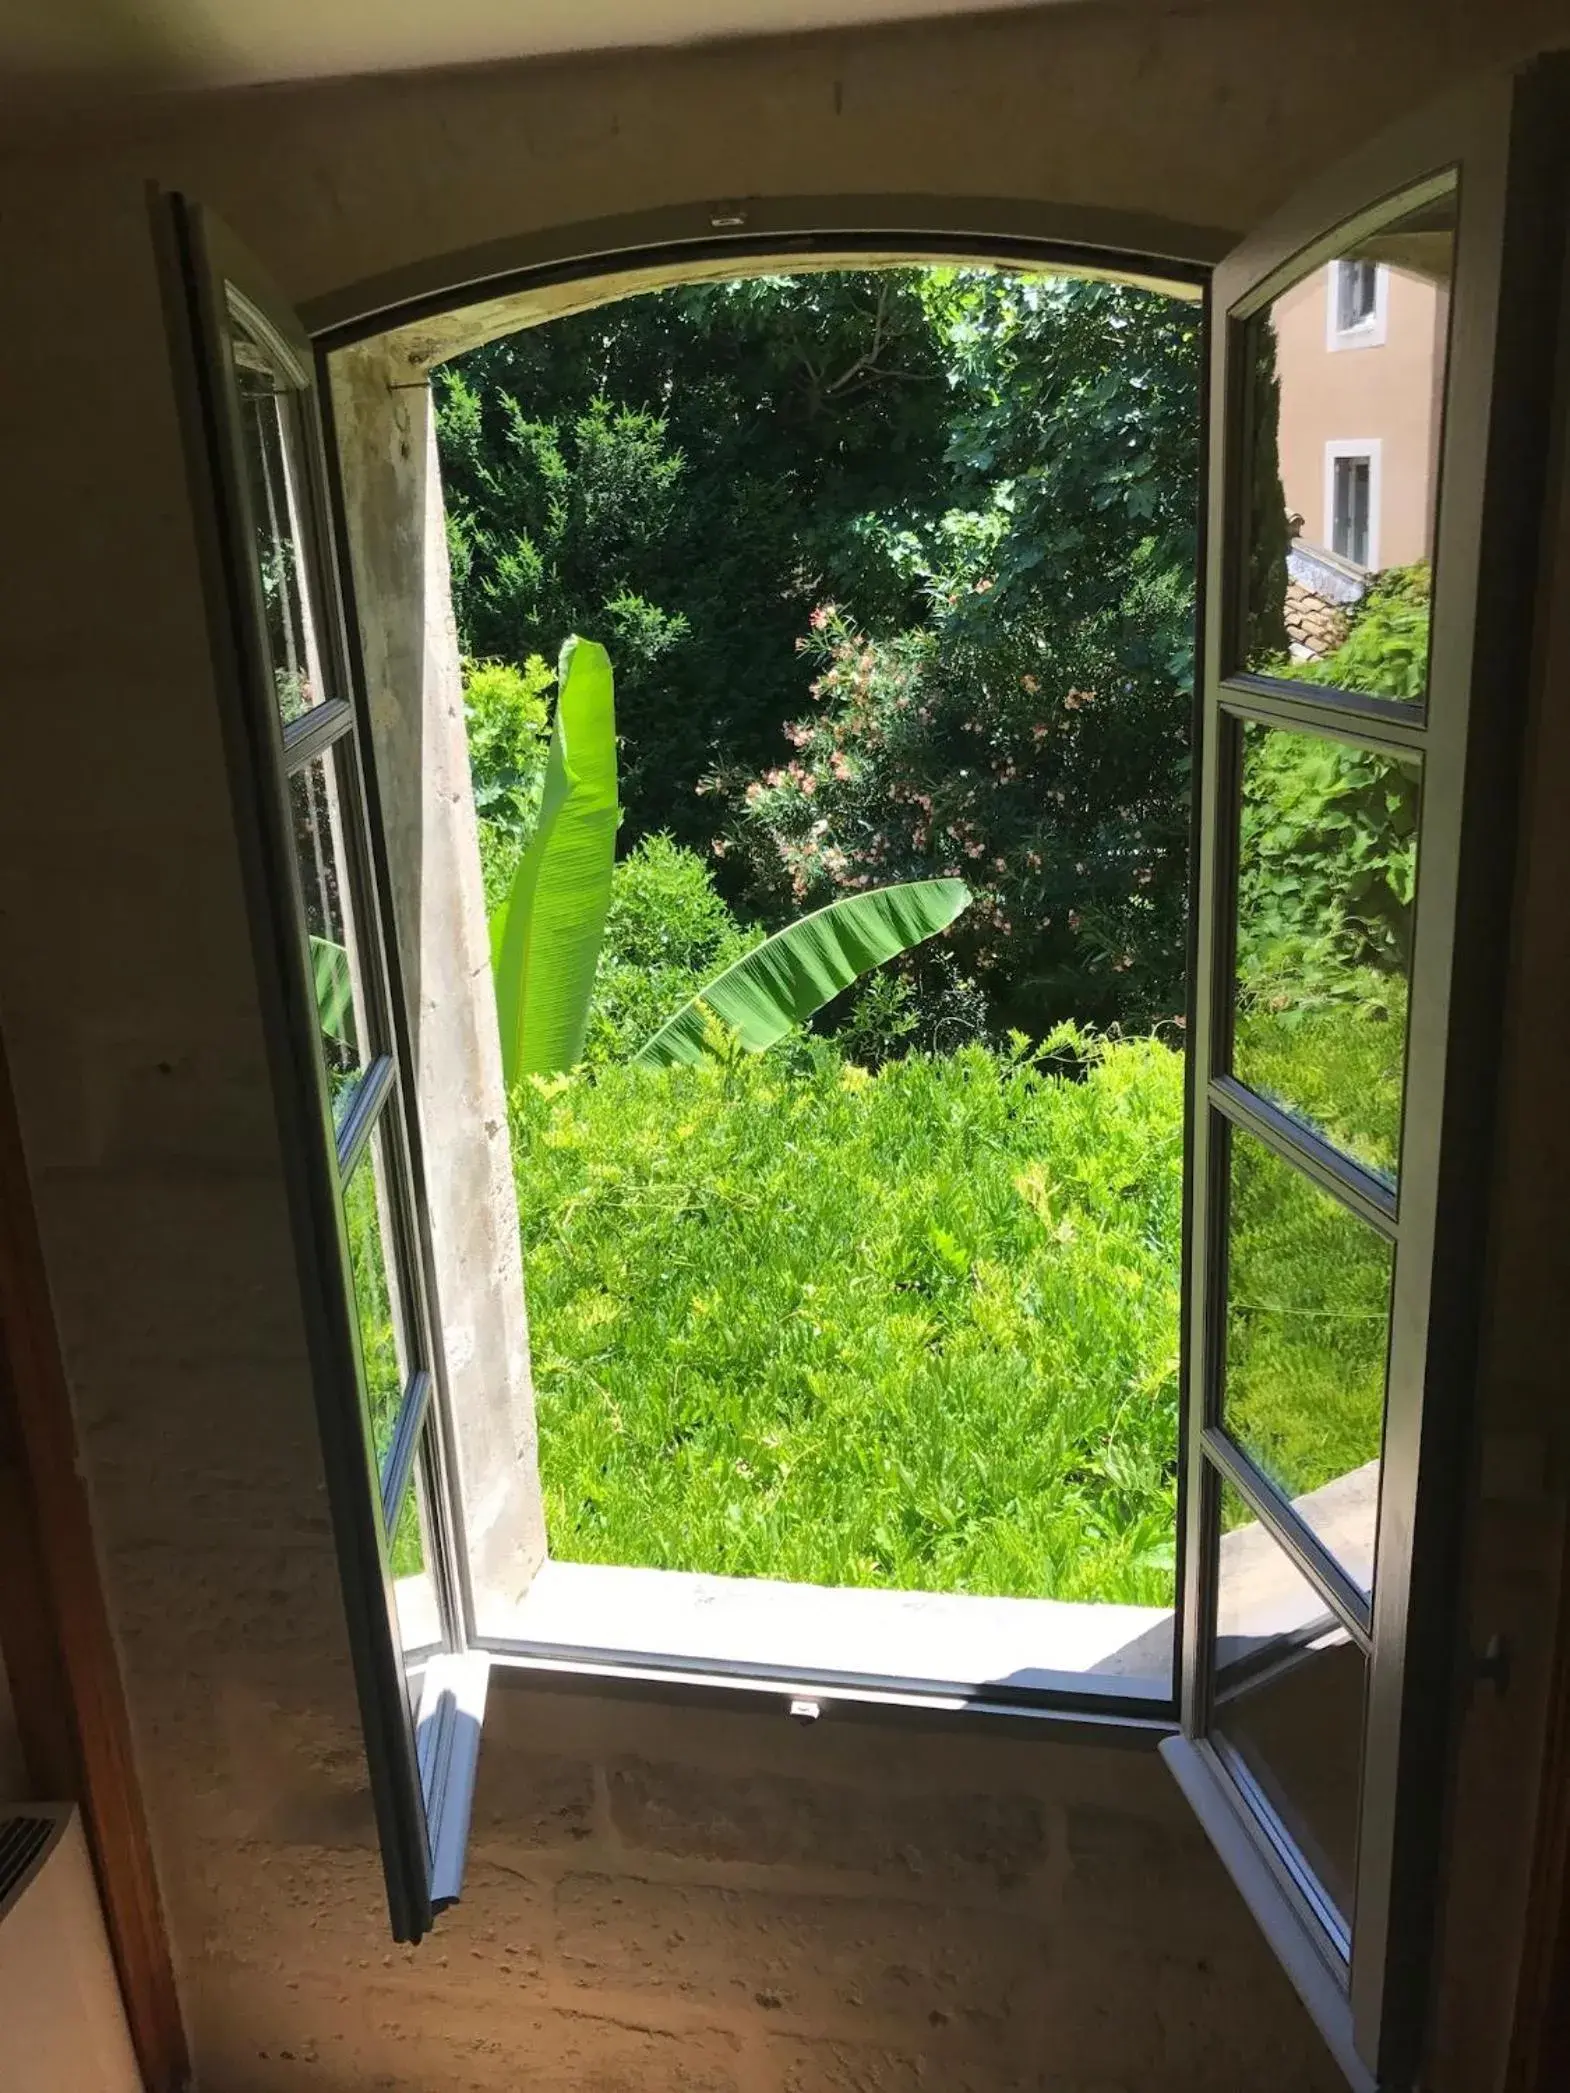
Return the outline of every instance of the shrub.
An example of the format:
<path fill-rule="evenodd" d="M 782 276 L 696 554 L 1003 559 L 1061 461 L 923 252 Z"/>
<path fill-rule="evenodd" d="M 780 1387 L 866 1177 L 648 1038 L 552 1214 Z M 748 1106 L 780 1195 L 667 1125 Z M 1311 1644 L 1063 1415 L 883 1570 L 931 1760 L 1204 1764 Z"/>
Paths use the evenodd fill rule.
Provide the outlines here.
<path fill-rule="evenodd" d="M 722 899 L 703 860 L 662 833 L 645 837 L 614 869 L 610 907 L 595 985 L 585 1057 L 593 1065 L 623 1063 L 710 979 L 762 939 L 764 932 L 742 926 Z"/>
<path fill-rule="evenodd" d="M 804 647 L 816 666 L 815 709 L 785 728 L 796 756 L 750 781 L 730 771 L 712 781 L 732 804 L 734 839 L 769 910 L 885 880 L 957 872 L 980 892 L 951 940 L 962 970 L 986 991 L 998 1023 L 1042 1034 L 1060 1017 L 1142 1030 L 1182 1009 L 1192 658 L 1198 332 L 1191 312 L 1151 293 L 1105 284 L 1009 281 L 980 272 L 937 271 L 924 291 L 949 363 L 949 507 L 903 524 L 868 518 L 928 607 L 922 624 L 892 635 L 845 607 L 819 603 Z"/>
<path fill-rule="evenodd" d="M 1189 619 L 1188 584 L 1150 577 L 1113 613 L 1080 623 L 1052 649 L 1050 666 L 1026 636 L 988 633 L 984 647 L 931 631 L 874 643 L 834 607 L 814 614 L 818 710 L 788 730 L 797 756 L 745 786 L 736 837 L 766 908 L 808 907 L 891 880 L 957 873 L 978 896 L 949 937 L 960 972 L 981 986 L 1000 1021 L 1040 1035 L 1066 1014 L 1140 1031 L 1183 1009 L 1188 694 L 1159 653 L 1170 627 Z"/>
<path fill-rule="evenodd" d="M 543 658 L 533 654 L 521 668 L 495 661 L 468 662 L 464 668 L 465 719 L 487 912 L 495 908 L 508 891 L 522 846 L 536 818 L 543 786 L 549 740 L 549 724 L 546 697 L 557 679 Z"/>

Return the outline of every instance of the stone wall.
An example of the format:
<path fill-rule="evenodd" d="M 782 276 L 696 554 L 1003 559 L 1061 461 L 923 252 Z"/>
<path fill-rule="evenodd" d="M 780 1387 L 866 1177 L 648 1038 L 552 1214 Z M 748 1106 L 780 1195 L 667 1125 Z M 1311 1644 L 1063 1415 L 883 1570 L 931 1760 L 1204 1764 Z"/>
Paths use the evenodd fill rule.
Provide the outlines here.
<path fill-rule="evenodd" d="M 333 406 L 361 644 L 421 1125 L 443 1349 L 477 1617 L 483 1631 L 508 1618 L 546 1555 L 519 1233 L 468 755 L 434 421 L 428 390 L 377 340 L 333 358 Z"/>
<path fill-rule="evenodd" d="M 801 1727 L 775 1702 L 756 1714 L 582 1697 L 501 1683 L 492 1686 L 464 1900 L 419 1950 L 390 1950 L 378 1938 L 380 1890 L 371 1855 L 303 1841 L 279 1846 L 242 1882 L 214 1853 L 209 1921 L 243 1971 L 206 2027 L 208 2083 L 241 2093 L 456 2088 L 539 2093 L 1025 2093 L 1332 2092 L 1340 2080 L 1154 1754 L 992 1734 L 893 1732 L 831 1716 Z M 312 1948 L 304 1961 L 275 1951 L 305 1926 Z"/>

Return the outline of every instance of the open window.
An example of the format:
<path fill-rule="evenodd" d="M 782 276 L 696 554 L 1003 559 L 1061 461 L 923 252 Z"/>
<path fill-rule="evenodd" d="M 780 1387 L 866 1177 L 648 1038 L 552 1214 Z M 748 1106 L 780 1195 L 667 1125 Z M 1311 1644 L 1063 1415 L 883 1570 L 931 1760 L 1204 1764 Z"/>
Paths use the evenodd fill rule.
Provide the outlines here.
<path fill-rule="evenodd" d="M 312 346 L 259 270 L 211 215 L 175 200 L 175 232 L 192 323 L 226 625 L 217 643 L 229 693 L 237 811 L 254 881 L 253 907 L 329 1491 L 395 1937 L 417 1941 L 459 1890 L 488 1663 L 464 1648 L 446 1420 L 408 1051 L 378 889 L 367 744 L 354 701 L 332 554 Z"/>
<path fill-rule="evenodd" d="M 1158 1619 L 1144 1676 L 1035 1680 L 1017 1693 L 949 1690 L 948 1700 L 1161 1724 L 1167 1760 L 1354 2084 L 1405 2083 L 1419 2042 L 1446 1750 L 1459 1709 L 1455 1566 L 1479 1315 L 1516 765 L 1557 319 L 1556 72 L 1489 87 L 1366 152 L 1248 241 L 1213 277 L 1198 860 L 1185 1191 L 1184 1457 L 1177 1695 L 1159 1699 L 1174 1621 Z M 341 459 L 403 457 L 420 514 L 396 517 L 376 547 L 348 489 L 345 552 L 333 563 L 311 343 L 219 228 L 189 208 L 179 216 L 219 513 L 240 802 L 254 848 L 260 972 L 269 990 L 325 1451 L 396 1931 L 413 1939 L 456 1888 L 487 1659 L 637 1676 L 684 1669 L 656 1639 L 579 1647 L 494 1633 L 544 1555 L 531 1440 L 477 1360 L 527 1358 L 503 1331 L 489 1355 L 450 1298 L 436 1314 L 441 1232 L 472 1208 L 447 1151 L 478 1144 L 488 1115 L 465 1106 L 425 1184 L 419 1127 L 441 1057 L 412 1054 L 390 915 L 419 876 L 383 835 L 367 723 L 391 670 L 392 589 L 419 547 L 446 563 L 439 502 L 430 507 L 430 421 L 397 423 L 441 332 L 427 319 L 406 386 L 369 364 L 360 433 L 353 385 L 333 404 Z M 685 1670 L 931 1704 L 935 1682 L 734 1662 Z M 1327 280 L 1357 327 L 1382 314 L 1380 356 L 1329 357 L 1322 303 Z M 358 593 L 359 699 L 338 574 Z M 506 1295 L 483 1263 L 485 1301 Z"/>

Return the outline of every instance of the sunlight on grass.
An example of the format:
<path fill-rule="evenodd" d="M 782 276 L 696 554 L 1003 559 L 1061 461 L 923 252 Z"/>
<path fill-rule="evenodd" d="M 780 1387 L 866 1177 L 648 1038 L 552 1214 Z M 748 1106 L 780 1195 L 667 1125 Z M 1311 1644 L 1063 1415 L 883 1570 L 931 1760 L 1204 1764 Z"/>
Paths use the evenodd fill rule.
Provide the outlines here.
<path fill-rule="evenodd" d="M 551 1552 L 560 1558 L 911 1589 L 1169 1601 L 1172 1582 L 1183 1063 L 1154 1040 L 1096 1048 L 1086 1080 L 973 1046 L 945 1059 L 916 1055 L 870 1074 L 823 1048 L 653 1074 L 621 1068 L 519 1087 L 513 1103 Z"/>

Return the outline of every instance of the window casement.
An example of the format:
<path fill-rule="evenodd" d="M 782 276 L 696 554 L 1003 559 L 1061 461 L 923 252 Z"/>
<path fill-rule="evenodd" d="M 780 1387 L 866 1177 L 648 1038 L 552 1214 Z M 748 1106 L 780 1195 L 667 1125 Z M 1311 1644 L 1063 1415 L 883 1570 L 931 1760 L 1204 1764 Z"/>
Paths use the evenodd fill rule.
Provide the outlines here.
<path fill-rule="evenodd" d="M 1387 340 L 1388 267 L 1365 257 L 1352 256 L 1333 259 L 1326 270 L 1326 344 L 1332 350 L 1379 347 Z"/>
<path fill-rule="evenodd" d="M 1381 444 L 1378 438 L 1333 439 L 1325 445 L 1325 510 L 1329 549 L 1356 566 L 1372 570 L 1379 566 L 1381 486 Z"/>
<path fill-rule="evenodd" d="M 329 546 L 313 383 L 333 341 L 310 343 L 218 226 L 187 205 L 177 215 L 201 362 L 207 450 L 223 544 L 239 805 L 253 837 L 259 973 L 274 992 L 278 1081 L 316 1365 L 321 1426 L 396 1930 L 414 1939 L 456 1885 L 487 1663 L 642 1680 L 701 1675 L 815 1714 L 831 1701 L 1069 1718 L 1101 1735 L 1120 1722 L 1159 1747 L 1353 2085 L 1408 2085 L 1418 2056 L 1436 1891 L 1444 1770 L 1458 1720 L 1458 1558 L 1471 1382 L 1476 1362 L 1521 716 L 1525 705 L 1564 186 L 1563 74 L 1546 64 L 1489 85 L 1372 145 L 1244 242 L 1213 274 L 1186 1179 L 1182 1470 L 1175 1694 L 1154 1709 L 1058 1680 L 1041 1692 L 678 1662 L 656 1650 L 525 1650 L 476 1635 L 432 1280 L 433 1262 L 368 740 L 349 690 L 350 639 Z M 1433 396 L 1430 641 L 1412 688 L 1348 651 L 1306 673 L 1284 643 L 1289 529 L 1280 473 L 1287 425 L 1273 337 L 1275 303 L 1348 255 L 1414 270 L 1440 289 L 1451 326 Z M 1262 1059 L 1240 1014 L 1247 962 L 1278 926 L 1270 781 L 1296 766 L 1362 795 L 1388 829 L 1384 948 L 1377 1082 L 1343 1096 L 1313 1066 L 1309 1022 Z M 1262 1184 L 1358 1283 L 1356 1309 L 1311 1373 L 1303 1363 L 1300 1276 L 1254 1219 Z M 1272 1424 L 1271 1403 L 1324 1404 L 1342 1432 L 1332 1478 L 1295 1471 Z M 1377 446 L 1343 444 L 1347 559 L 1377 559 Z M 1287 884 L 1343 909 L 1330 822 L 1297 830 Z M 408 1649 L 397 1625 L 392 1566 L 417 1548 L 431 1573 L 433 1622 Z M 1279 991 L 1336 956 L 1298 940 Z M 693 252 L 725 252 L 700 213 Z"/>
<path fill-rule="evenodd" d="M 264 985 L 325 1463 L 395 1938 L 417 1941 L 458 1893 L 488 1662 L 462 1643 L 460 1538 L 452 1511 L 451 1464 L 408 1052 L 376 868 L 367 739 L 352 692 L 333 560 L 313 352 L 295 320 L 244 252 L 208 214 L 175 199 L 173 233 L 195 336 L 196 381 L 225 587 L 226 626 L 219 635 L 241 835 L 247 844 L 260 975 Z M 424 1604 L 399 1610 L 399 1592 L 433 1596 Z"/>
<path fill-rule="evenodd" d="M 1201 784 L 1188 1207 L 1183 1636 L 1179 1732 L 1161 1750 L 1354 2086 L 1409 2086 L 1418 2065 L 1439 1875 L 1445 1766 L 1465 1706 L 1457 1564 L 1479 1328 L 1518 755 L 1525 699 L 1547 420 L 1552 408 L 1563 158 L 1563 69 L 1548 63 L 1474 93 L 1373 143 L 1223 262 L 1213 281 Z M 1301 409 L 1293 371 L 1276 372 L 1274 314 L 1314 272 L 1349 255 L 1383 257 L 1431 286 L 1450 324 L 1436 351 L 1421 541 L 1432 547 L 1424 658 L 1401 664 L 1354 645 L 1294 665 L 1277 639 L 1282 572 L 1269 490 Z M 1247 1012 L 1249 970 L 1281 926 L 1281 896 L 1330 862 L 1335 821 L 1305 851 L 1272 781 L 1313 776 L 1380 810 L 1369 833 L 1391 872 L 1382 903 L 1326 892 L 1386 949 L 1383 993 L 1367 1010 L 1375 1077 L 1344 1095 L 1314 1065 L 1310 1008 L 1324 951 L 1294 946 L 1275 991 L 1307 1021 L 1281 1057 L 1261 1055 Z M 1326 512 L 1336 552 L 1366 568 L 1379 563 L 1379 446 L 1354 439 L 1326 446 Z M 1357 1283 L 1344 1328 L 1313 1356 L 1303 1337 L 1316 1304 L 1286 1240 L 1256 1226 L 1264 1184 Z M 1313 1407 L 1345 1470 L 1327 1486 L 1284 1460 L 1271 1403 Z M 1347 293 L 1366 312 L 1366 279 Z"/>

